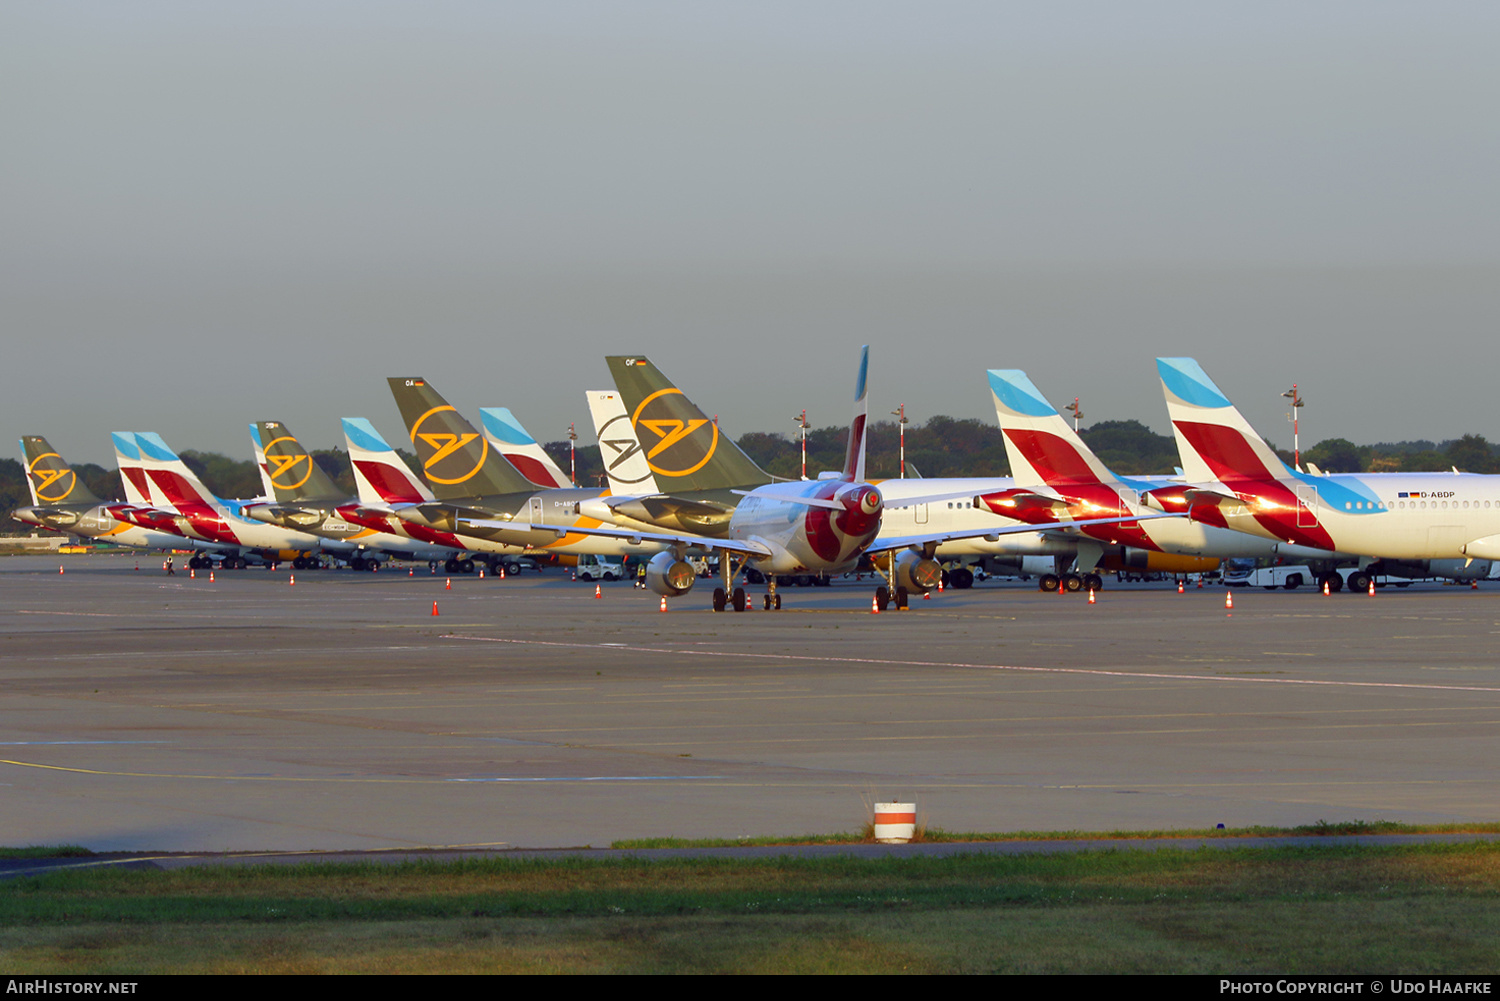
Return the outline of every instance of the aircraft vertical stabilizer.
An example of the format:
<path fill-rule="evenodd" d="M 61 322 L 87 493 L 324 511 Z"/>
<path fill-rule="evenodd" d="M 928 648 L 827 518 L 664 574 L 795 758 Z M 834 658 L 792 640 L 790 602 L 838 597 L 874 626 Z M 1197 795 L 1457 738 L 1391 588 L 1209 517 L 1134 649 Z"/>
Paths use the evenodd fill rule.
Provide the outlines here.
<path fill-rule="evenodd" d="M 869 348 L 866 344 L 861 349 L 855 387 L 854 411 L 851 422 L 842 477 L 846 481 L 865 482 L 866 430 L 868 415 L 867 382 Z"/>
<path fill-rule="evenodd" d="M 268 497 L 280 502 L 343 501 L 347 496 L 345 491 L 339 489 L 285 425 L 276 421 L 258 421 L 249 425 L 256 456 Z"/>
<path fill-rule="evenodd" d="M 1193 358 L 1157 358 L 1157 365 L 1186 478 L 1190 481 L 1225 481 L 1244 478 L 1275 480 L 1290 479 L 1291 471 L 1218 388 Z"/>
<path fill-rule="evenodd" d="M 606 360 L 636 436 L 660 490 L 671 493 L 753 487 L 770 483 L 773 478 L 764 472 L 696 406 L 644 356 L 610 356 Z"/>
<path fill-rule="evenodd" d="M 533 484 L 546 488 L 565 488 L 573 486 L 570 479 L 507 407 L 480 408 L 481 422 L 486 438 L 500 451 L 504 458 L 514 466 Z"/>
<path fill-rule="evenodd" d="M 1024 372 L 1017 370 L 989 370 L 987 375 L 1012 474 L 1018 487 L 1035 487 L 1063 482 L 1116 485 L 1119 481 L 1082 440 L 1068 422 L 1046 399 Z"/>
<path fill-rule="evenodd" d="M 620 395 L 616 390 L 585 391 L 610 491 L 614 496 L 659 493 L 656 481 L 646 461 L 644 452 L 632 429 Z"/>
<path fill-rule="evenodd" d="M 490 445 L 488 440 L 421 378 L 393 377 L 388 381 L 422 466 L 422 473 L 438 500 L 456 500 L 481 496 L 533 492 L 537 487 Z"/>
<path fill-rule="evenodd" d="M 358 498 L 362 505 L 379 506 L 422 503 L 434 500 L 432 492 L 409 468 L 397 453 L 383 438 L 368 420 L 361 418 L 343 418 L 342 425 L 356 482 Z"/>
<path fill-rule="evenodd" d="M 27 435 L 19 439 L 27 471 L 28 485 L 34 506 L 61 504 L 77 505 L 102 503 L 99 499 L 42 436 Z"/>
<path fill-rule="evenodd" d="M 129 432 L 112 432 L 111 437 L 127 503 L 134 505 L 149 506 L 154 503 L 150 484 L 134 434 Z"/>

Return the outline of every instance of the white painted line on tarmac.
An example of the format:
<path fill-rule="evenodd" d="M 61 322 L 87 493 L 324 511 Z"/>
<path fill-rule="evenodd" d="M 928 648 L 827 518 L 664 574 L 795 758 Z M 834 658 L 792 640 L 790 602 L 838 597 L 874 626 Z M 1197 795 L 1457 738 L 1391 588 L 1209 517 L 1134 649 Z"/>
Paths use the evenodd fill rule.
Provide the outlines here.
<path fill-rule="evenodd" d="M 1033 673 L 1099 676 L 1127 678 L 1219 683 L 1301 685 L 1308 686 L 1385 688 L 1392 689 L 1484 692 L 1500 694 L 1500 687 L 1429 684 L 1231 676 L 1204 676 L 1121 670 L 942 662 L 853 657 L 820 656 L 670 648 L 659 648 L 475 636 L 444 633 L 439 639 L 581 649 L 605 649 L 637 653 L 654 653 L 703 658 L 708 657 L 828 663 L 855 663 L 892 666 L 937 667 Z"/>

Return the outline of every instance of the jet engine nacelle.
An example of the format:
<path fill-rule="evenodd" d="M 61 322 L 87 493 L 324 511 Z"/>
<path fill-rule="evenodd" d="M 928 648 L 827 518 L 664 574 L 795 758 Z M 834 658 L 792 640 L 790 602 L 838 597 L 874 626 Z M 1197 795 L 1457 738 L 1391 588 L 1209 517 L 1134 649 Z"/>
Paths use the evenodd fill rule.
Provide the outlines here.
<path fill-rule="evenodd" d="M 1481 559 L 1435 559 L 1431 560 L 1380 560 L 1364 568 L 1367 573 L 1416 579 L 1431 576 L 1460 580 L 1483 580 L 1489 577 L 1492 567 L 1492 561 Z"/>
<path fill-rule="evenodd" d="M 934 560 L 922 556 L 914 550 L 905 550 L 895 557 L 895 581 L 898 586 L 906 588 L 908 592 L 921 594 L 936 589 L 941 579 L 942 571 L 941 566 Z"/>
<path fill-rule="evenodd" d="M 673 597 L 685 594 L 691 590 L 698 576 L 692 565 L 668 552 L 662 552 L 654 556 L 647 564 L 646 575 L 647 586 L 656 593 L 665 597 Z"/>

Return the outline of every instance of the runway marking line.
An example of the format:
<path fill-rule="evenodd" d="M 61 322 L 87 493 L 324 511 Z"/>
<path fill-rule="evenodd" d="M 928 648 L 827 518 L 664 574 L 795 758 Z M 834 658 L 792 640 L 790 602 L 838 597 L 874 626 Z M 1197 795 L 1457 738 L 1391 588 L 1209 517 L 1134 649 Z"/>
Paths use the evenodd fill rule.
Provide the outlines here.
<path fill-rule="evenodd" d="M 1332 687 L 1361 687 L 1415 690 L 1466 691 L 1500 693 L 1500 687 L 1480 686 L 1253 677 L 1204 676 L 1120 670 L 965 663 L 961 662 L 922 661 L 856 657 L 819 656 L 738 651 L 686 650 L 678 648 L 664 648 L 611 645 L 608 649 L 622 652 L 668 654 L 684 656 L 832 663 L 851 663 L 893 666 L 958 668 L 1026 673 L 1058 674 L 1202 682 L 1298 685 Z M 478 636 L 448 633 L 440 635 L 439 639 L 579 649 L 602 649 L 602 644 Z"/>
<path fill-rule="evenodd" d="M 700 775 L 586 776 L 514 776 L 453 777 L 449 776 L 415 777 L 374 777 L 352 778 L 345 776 L 281 776 L 265 774 L 231 775 L 126 772 L 62 766 L 0 758 L 0 765 L 108 777 L 176 779 L 215 781 L 312 783 L 318 782 L 391 784 L 476 783 L 627 782 L 650 781 L 678 781 L 716 779 L 720 776 Z"/>

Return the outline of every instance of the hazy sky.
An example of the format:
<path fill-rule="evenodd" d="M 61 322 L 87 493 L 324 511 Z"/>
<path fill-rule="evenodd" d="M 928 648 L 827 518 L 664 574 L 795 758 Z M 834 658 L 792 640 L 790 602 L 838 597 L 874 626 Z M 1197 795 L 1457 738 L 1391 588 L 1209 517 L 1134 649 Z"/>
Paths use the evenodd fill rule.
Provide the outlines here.
<path fill-rule="evenodd" d="M 802 407 L 818 426 L 846 421 L 857 347 L 870 342 L 872 408 L 993 419 L 983 368 L 1022 367 L 1058 407 L 1080 395 L 1086 421 L 1135 417 L 1167 430 L 1153 356 L 1193 354 L 1270 439 L 1291 444 L 1281 392 L 1296 381 L 1306 396 L 1303 443 L 1500 435 L 1493 390 L 1500 322 L 1500 6 L 1490 3 L 743 3 L 113 3 L 0 5 L 0 315 L 6 376 L 0 418 L 10 437 L 39 432 L 75 460 L 109 462 L 108 430 L 159 430 L 172 445 L 249 456 L 247 421 L 281 418 L 311 446 L 342 444 L 337 418 L 366 415 L 394 441 L 401 429 L 384 377 L 423 374 L 461 410 L 506 404 L 544 441 L 589 423 L 582 390 L 608 386 L 605 353 L 647 353 L 729 431 L 788 431 Z"/>

